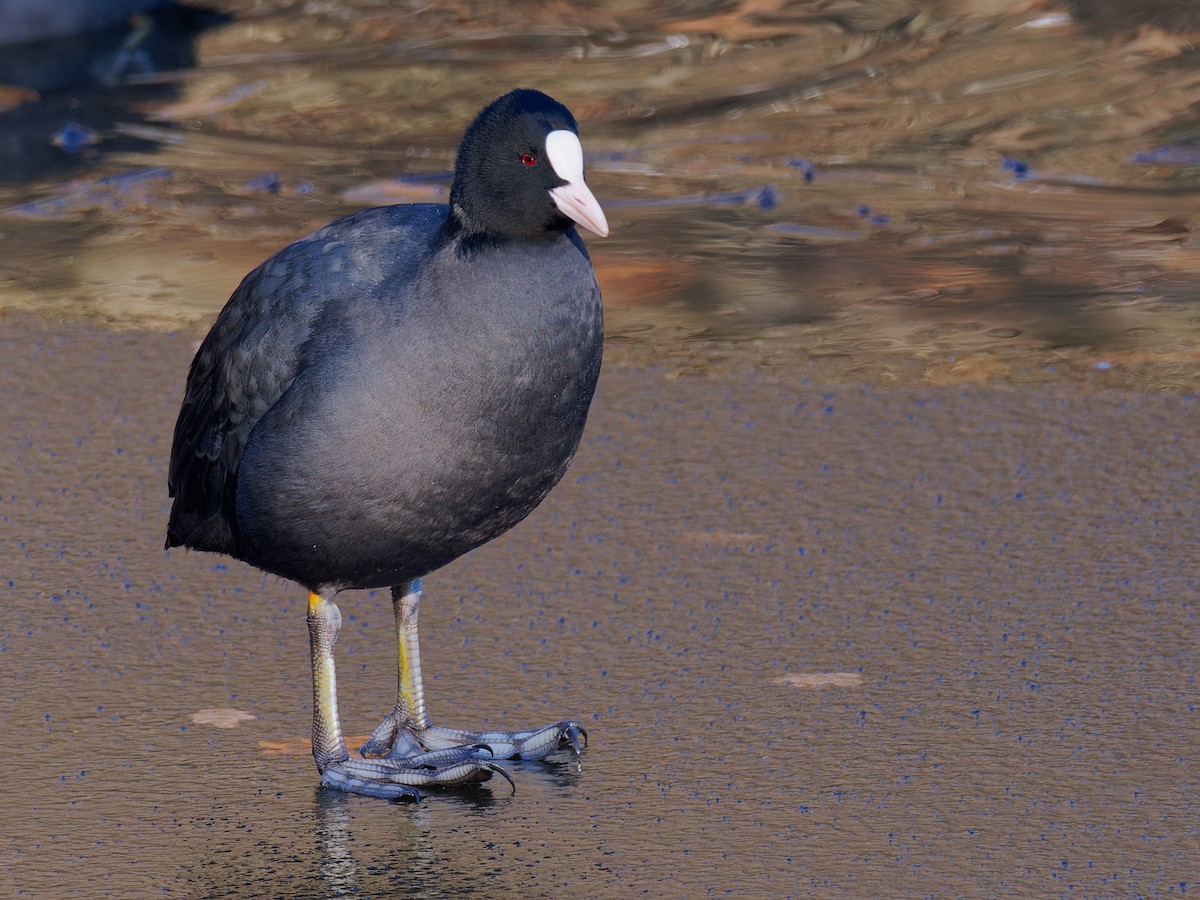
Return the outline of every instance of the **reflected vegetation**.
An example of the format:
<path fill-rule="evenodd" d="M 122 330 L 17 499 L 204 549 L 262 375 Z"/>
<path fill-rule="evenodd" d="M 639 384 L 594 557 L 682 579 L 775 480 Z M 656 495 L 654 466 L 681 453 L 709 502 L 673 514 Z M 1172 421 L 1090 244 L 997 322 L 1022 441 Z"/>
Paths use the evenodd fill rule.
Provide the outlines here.
<path fill-rule="evenodd" d="M 442 199 L 458 135 L 480 100 L 522 83 L 559 94 L 581 116 L 592 181 L 611 214 L 613 237 L 591 243 L 608 303 L 613 344 L 667 364 L 703 365 L 707 354 L 743 356 L 753 364 L 794 365 L 798 354 L 827 358 L 869 378 L 1035 378 L 1082 370 L 1148 386 L 1194 386 L 1200 358 L 1199 260 L 1193 230 L 1200 162 L 1198 16 L 1177 4 L 1109 3 L 1060 6 L 1016 0 L 951 0 L 933 5 L 899 0 L 838 4 L 776 0 L 656 5 L 491 3 L 397 9 L 364 2 L 296 3 L 227 1 L 217 26 L 177 33 L 160 59 L 145 55 L 101 91 L 79 93 L 71 114 L 53 104 L 58 92 L 24 88 L 5 71 L 4 121 L 36 118 L 61 146 L 23 147 L 0 191 L 0 235 L 5 253 L 0 305 L 170 328 L 209 321 L 244 272 L 281 245 L 333 217 L 368 204 Z M 78 177 L 63 181 L 63 141 L 72 142 Z"/>

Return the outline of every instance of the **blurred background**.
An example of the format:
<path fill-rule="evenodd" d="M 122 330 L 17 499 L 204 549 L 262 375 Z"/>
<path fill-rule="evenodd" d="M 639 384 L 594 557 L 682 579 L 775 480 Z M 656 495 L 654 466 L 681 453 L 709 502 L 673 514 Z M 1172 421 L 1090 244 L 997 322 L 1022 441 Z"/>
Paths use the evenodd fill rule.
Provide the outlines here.
<path fill-rule="evenodd" d="M 819 358 L 837 376 L 876 381 L 1038 380 L 1069 375 L 1152 388 L 1194 388 L 1200 367 L 1200 256 L 1193 231 L 1200 180 L 1200 6 L 1140 0 L 723 0 L 719 2 L 371 2 L 367 0 L 214 0 L 188 5 L 147 0 L 0 0 L 0 308 L 154 329 L 205 328 L 245 272 L 279 247 L 336 216 L 373 204 L 444 200 L 457 139 L 481 104 L 516 85 L 542 88 L 570 106 L 580 119 L 590 180 L 614 227 L 610 239 L 590 241 L 608 309 L 613 352 L 672 367 L 702 367 L 717 357 L 777 368 Z"/>

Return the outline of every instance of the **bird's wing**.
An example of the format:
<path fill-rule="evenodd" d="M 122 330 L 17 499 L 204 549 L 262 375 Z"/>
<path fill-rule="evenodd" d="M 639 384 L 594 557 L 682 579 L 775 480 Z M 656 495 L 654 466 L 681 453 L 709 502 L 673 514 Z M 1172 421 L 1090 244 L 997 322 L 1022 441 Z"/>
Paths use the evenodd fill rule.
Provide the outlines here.
<path fill-rule="evenodd" d="M 329 300 L 316 278 L 322 252 L 330 243 L 315 236 L 285 248 L 248 275 L 235 291 L 193 359 L 180 414 L 175 427 L 168 476 L 168 490 L 174 500 L 167 532 L 167 547 L 182 544 L 197 549 L 234 553 L 233 511 L 238 463 L 255 424 L 273 407 L 295 379 L 313 324 Z"/>
<path fill-rule="evenodd" d="M 330 351 L 328 347 L 315 347 L 314 330 L 327 311 L 335 319 L 340 300 L 376 296 L 385 283 L 391 300 L 401 295 L 407 272 L 432 245 L 434 235 L 446 220 L 446 207 L 430 203 L 365 209 L 330 224 L 278 252 L 245 278 L 228 302 L 194 358 L 174 435 L 167 484 L 173 500 L 166 545 L 237 554 L 234 507 L 239 463 L 255 426 L 281 399 L 311 359 Z"/>

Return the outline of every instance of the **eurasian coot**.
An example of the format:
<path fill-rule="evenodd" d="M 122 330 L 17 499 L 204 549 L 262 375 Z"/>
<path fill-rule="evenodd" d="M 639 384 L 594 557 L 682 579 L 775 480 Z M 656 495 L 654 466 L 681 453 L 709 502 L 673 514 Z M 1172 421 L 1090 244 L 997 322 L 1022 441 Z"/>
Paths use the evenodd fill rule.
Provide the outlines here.
<path fill-rule="evenodd" d="M 168 483 L 173 502 L 165 545 L 225 553 L 307 587 L 314 697 L 313 752 L 324 785 L 387 798 L 419 796 L 417 786 L 487 780 L 500 769 L 491 758 L 540 758 L 562 747 L 578 751 L 587 734 L 577 722 L 563 721 L 527 731 L 489 732 L 432 727 L 426 713 L 418 650 L 417 619 L 423 576 L 503 533 L 531 512 L 561 477 L 578 447 L 601 365 L 603 330 L 600 292 L 576 223 L 602 236 L 609 232 L 604 214 L 585 183 L 577 123 L 567 108 L 537 90 L 514 90 L 486 106 L 467 130 L 459 147 L 449 205 L 401 205 L 365 210 L 332 223 L 277 253 L 248 275 L 230 298 L 193 360 L 173 442 Z M 342 617 L 333 599 L 341 590 L 387 587 L 392 591 L 398 642 L 397 702 L 362 750 L 366 759 L 349 757 L 339 724 L 333 650 Z"/>

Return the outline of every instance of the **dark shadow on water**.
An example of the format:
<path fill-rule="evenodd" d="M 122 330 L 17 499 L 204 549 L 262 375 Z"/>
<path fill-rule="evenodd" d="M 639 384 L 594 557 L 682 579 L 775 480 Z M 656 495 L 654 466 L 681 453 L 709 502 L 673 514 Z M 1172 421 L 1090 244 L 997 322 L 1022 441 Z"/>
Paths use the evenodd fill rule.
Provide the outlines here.
<path fill-rule="evenodd" d="M 195 64 L 194 40 L 203 31 L 228 20 L 228 16 L 208 10 L 184 6 L 170 6 L 114 26 L 95 31 L 4 46 L 0 53 L 0 84 L 26 89 L 11 109 L 0 104 L 0 181 L 16 182 L 67 175 L 96 163 L 103 154 L 154 151 L 152 142 L 111 133 L 115 123 L 136 123 L 143 120 L 137 111 L 139 104 L 171 97 L 177 89 L 173 84 L 129 84 L 130 78 L 145 78 L 167 70 L 187 68 Z"/>
<path fill-rule="evenodd" d="M 353 794 L 321 785 L 316 788 L 318 809 L 325 804 L 337 804 L 345 801 L 378 804 L 391 804 L 401 807 L 415 807 L 433 802 L 450 802 L 465 808 L 477 810 L 488 809 L 513 796 L 511 788 L 501 776 L 495 776 L 489 782 L 459 785 L 420 787 L 420 797 L 387 800 Z"/>
<path fill-rule="evenodd" d="M 1195 4 L 1183 3 L 1176 0 L 1140 0 L 1133 2 L 1126 0 L 1070 0 L 1067 4 L 1074 18 L 1082 24 L 1102 34 L 1128 33 L 1144 27 L 1154 27 L 1169 31 L 1186 31 L 1200 26 L 1200 9 Z"/>
<path fill-rule="evenodd" d="M 517 790 L 513 797 L 518 798 L 534 789 L 540 793 L 564 795 L 571 793 L 578 789 L 584 782 L 584 772 L 581 763 L 565 753 L 561 753 L 544 760 L 534 761 L 513 760 L 504 762 L 517 785 Z M 586 751 L 582 760 L 586 764 Z"/>

